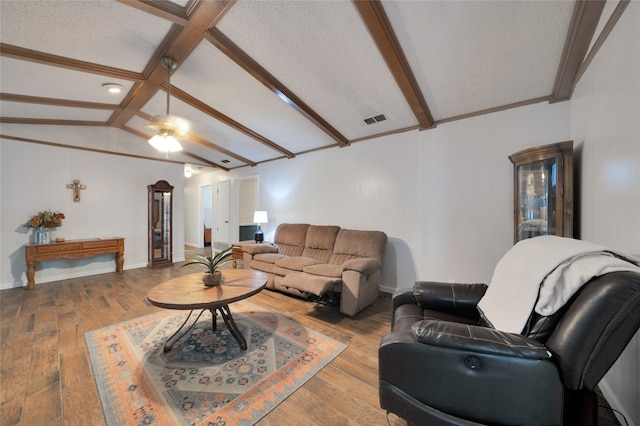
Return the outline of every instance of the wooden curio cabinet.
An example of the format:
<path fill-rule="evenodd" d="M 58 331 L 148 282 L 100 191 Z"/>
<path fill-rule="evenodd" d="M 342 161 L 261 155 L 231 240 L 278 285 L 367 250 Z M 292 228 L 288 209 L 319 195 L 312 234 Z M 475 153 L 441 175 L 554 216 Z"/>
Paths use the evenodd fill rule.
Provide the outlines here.
<path fill-rule="evenodd" d="M 528 149 L 512 154 L 509 158 L 514 165 L 514 243 L 524 239 L 545 235 L 555 235 L 567 237 L 573 237 L 573 141 L 567 141 Z"/>
<path fill-rule="evenodd" d="M 164 180 L 160 180 L 153 185 L 148 185 L 148 268 L 158 268 L 172 265 L 172 191 L 174 187 Z"/>

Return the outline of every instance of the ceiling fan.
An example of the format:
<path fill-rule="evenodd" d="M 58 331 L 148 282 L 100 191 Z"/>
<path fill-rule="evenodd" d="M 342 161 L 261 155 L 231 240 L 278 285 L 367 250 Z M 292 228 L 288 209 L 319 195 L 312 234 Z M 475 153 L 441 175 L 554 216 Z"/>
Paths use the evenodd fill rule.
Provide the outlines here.
<path fill-rule="evenodd" d="M 156 115 L 151 118 L 150 123 L 143 127 L 153 130 L 156 134 L 147 142 L 159 151 L 164 152 L 167 158 L 169 152 L 181 151 L 183 149 L 178 140 L 188 139 L 190 136 L 186 130 L 187 124 L 185 120 L 175 116 L 170 116 L 170 92 L 171 88 L 170 79 L 171 71 L 175 69 L 178 63 L 173 59 L 166 56 L 162 58 L 162 64 L 167 70 L 167 89 L 166 114 Z"/>

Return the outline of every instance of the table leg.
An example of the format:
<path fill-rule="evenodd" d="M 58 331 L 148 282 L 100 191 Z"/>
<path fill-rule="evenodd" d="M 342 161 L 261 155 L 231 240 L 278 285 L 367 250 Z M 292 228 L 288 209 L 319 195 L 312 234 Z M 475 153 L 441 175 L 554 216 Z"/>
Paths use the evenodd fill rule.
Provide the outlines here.
<path fill-rule="evenodd" d="M 35 287 L 35 261 L 28 261 L 27 264 L 27 280 L 28 278 L 27 289 L 32 291 Z"/>
<path fill-rule="evenodd" d="M 163 349 L 165 353 L 170 351 L 173 345 L 178 340 L 185 335 L 193 328 L 204 311 L 202 309 L 194 321 L 180 336 L 176 337 L 180 331 L 184 328 L 194 311 L 192 309 L 183 323 L 176 331 L 173 335 L 168 338 L 165 344 Z"/>
<path fill-rule="evenodd" d="M 116 264 L 116 272 L 117 272 L 121 275 L 123 275 L 124 255 L 124 252 L 117 252 L 115 256 Z"/>
<path fill-rule="evenodd" d="M 234 321 L 230 311 L 228 305 L 223 306 L 216 308 L 220 313 L 229 331 L 236 340 L 242 350 L 247 350 L 247 345 L 246 341 L 241 332 Z"/>
<path fill-rule="evenodd" d="M 214 308 L 210 310 L 212 318 L 212 329 L 215 333 L 217 330 L 217 316 L 216 309 Z"/>

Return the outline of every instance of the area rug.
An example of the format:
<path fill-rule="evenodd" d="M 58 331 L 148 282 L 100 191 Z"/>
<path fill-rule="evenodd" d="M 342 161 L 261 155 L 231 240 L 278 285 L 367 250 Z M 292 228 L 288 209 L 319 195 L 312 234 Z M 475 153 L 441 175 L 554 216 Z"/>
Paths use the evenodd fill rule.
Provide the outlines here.
<path fill-rule="evenodd" d="M 213 331 L 211 315 L 207 310 L 188 333 L 174 344 L 171 350 L 164 354 L 163 347 L 166 339 L 178 329 L 187 316 L 187 312 L 165 310 L 86 333 L 93 371 L 106 423 L 112 425 L 250 425 L 255 423 L 312 377 L 348 346 L 247 301 L 240 301 L 230 306 L 236 323 L 247 341 L 248 349 L 243 352 L 219 317 L 217 331 Z"/>

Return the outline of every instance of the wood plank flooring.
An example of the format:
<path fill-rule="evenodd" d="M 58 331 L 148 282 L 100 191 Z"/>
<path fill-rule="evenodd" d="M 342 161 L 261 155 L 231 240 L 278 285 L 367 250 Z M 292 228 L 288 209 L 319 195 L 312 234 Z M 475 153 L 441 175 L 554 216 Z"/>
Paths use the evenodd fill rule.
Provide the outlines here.
<path fill-rule="evenodd" d="M 28 291 L 23 288 L 0 291 L 1 327 L 0 425 L 17 425 L 103 425 L 104 420 L 92 372 L 84 334 L 91 330 L 151 313 L 160 310 L 147 302 L 146 293 L 154 285 L 183 274 L 194 273 L 197 269 L 173 267 L 154 270 L 145 268 L 124 271 L 124 276 L 112 273 L 36 285 L 35 291 Z M 387 425 L 386 413 L 378 406 L 377 375 L 377 349 L 380 340 L 389 330 L 391 308 L 389 295 L 382 294 L 376 303 L 354 318 L 345 317 L 335 308 L 308 302 L 270 291 L 263 291 L 248 300 L 349 345 L 341 355 L 260 421 L 258 425 Z M 390 425 L 405 425 L 404 421 L 390 414 Z"/>
<path fill-rule="evenodd" d="M 180 269 L 177 264 L 173 267 L 152 270 L 145 268 L 126 270 L 122 276 L 111 273 L 36 285 L 32 292 L 22 288 L 0 291 L 0 338 L 1 342 L 0 409 L 0 424 L 4 426 L 15 425 L 104 425 L 104 420 L 92 372 L 84 334 L 92 330 L 160 310 L 147 302 L 146 293 L 153 285 L 196 270 L 190 268 Z M 348 348 L 314 377 L 260 421 L 258 425 L 407 425 L 403 420 L 392 414 L 387 417 L 378 402 L 377 352 L 380 339 L 389 332 L 391 313 L 390 294 L 381 294 L 377 301 L 354 318 L 345 317 L 335 308 L 301 300 L 271 291 L 263 291 L 248 300 L 347 344 Z M 613 420 L 602 425 L 619 424 Z"/>

